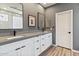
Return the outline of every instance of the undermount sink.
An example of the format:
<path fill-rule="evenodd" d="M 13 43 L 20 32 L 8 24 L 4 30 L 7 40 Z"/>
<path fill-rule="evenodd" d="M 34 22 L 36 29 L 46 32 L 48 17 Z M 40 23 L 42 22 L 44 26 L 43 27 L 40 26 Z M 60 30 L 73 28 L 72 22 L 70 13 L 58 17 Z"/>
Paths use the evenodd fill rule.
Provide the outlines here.
<path fill-rule="evenodd" d="M 10 37 L 6 39 L 15 39 L 25 37 L 23 36 L 16 36 L 14 37 Z"/>

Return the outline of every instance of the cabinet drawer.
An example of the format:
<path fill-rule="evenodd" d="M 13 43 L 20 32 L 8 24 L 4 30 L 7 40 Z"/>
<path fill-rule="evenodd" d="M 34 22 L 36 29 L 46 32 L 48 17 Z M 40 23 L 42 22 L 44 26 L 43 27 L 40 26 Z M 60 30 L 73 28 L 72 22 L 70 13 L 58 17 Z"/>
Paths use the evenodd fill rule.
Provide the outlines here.
<path fill-rule="evenodd" d="M 41 54 L 46 48 L 46 43 L 42 43 L 41 46 Z"/>
<path fill-rule="evenodd" d="M 35 48 L 35 54 L 36 56 L 40 54 L 40 46 L 36 47 Z"/>
<path fill-rule="evenodd" d="M 40 38 L 39 37 L 35 37 L 34 40 L 34 44 L 36 45 L 40 45 Z"/>
<path fill-rule="evenodd" d="M 40 47 L 40 42 L 36 42 L 34 43 L 35 47 L 35 48 Z"/>
<path fill-rule="evenodd" d="M 48 36 L 48 35 L 51 36 L 52 34 L 53 33 L 49 33 L 45 35 Z"/>
<path fill-rule="evenodd" d="M 41 38 L 46 38 L 46 33 L 45 35 L 41 35 Z"/>
<path fill-rule="evenodd" d="M 49 34 L 41 35 L 42 40 L 43 39 L 48 38 L 48 37 L 52 37 L 52 33 L 47 33 Z"/>
<path fill-rule="evenodd" d="M 36 37 L 34 37 L 34 40 L 35 42 L 39 42 L 40 40 L 40 36 Z"/>
<path fill-rule="evenodd" d="M 28 45 L 32 43 L 33 43 L 33 38 L 29 38 L 31 39 L 27 39 L 19 41 L 19 45 L 20 47 L 24 45 Z"/>
<path fill-rule="evenodd" d="M 47 38 L 45 37 L 41 37 L 41 40 L 45 40 Z"/>
<path fill-rule="evenodd" d="M 35 42 L 35 43 L 39 43 L 40 41 L 40 39 L 36 39 Z"/>
<path fill-rule="evenodd" d="M 0 46 L 0 53 L 7 53 L 13 51 L 17 48 L 19 47 L 19 42 L 14 42 L 16 43 L 12 43 Z"/>
<path fill-rule="evenodd" d="M 34 46 L 35 56 L 38 56 L 40 53 L 40 36 L 36 37 L 34 37 Z"/>
<path fill-rule="evenodd" d="M 52 36 L 52 33 L 47 33 L 49 34 L 45 34 L 46 38 Z"/>
<path fill-rule="evenodd" d="M 28 45 L 29 40 L 23 40 L 19 41 L 11 43 L 4 45 L 0 46 L 0 54 L 3 54 L 11 52 L 16 50 L 17 49 L 21 48 L 23 46 Z"/>

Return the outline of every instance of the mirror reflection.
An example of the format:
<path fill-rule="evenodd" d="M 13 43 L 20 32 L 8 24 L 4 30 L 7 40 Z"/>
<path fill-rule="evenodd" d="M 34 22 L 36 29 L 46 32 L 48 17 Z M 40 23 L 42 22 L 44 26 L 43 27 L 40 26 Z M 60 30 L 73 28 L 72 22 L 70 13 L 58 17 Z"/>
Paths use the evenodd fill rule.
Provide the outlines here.
<path fill-rule="evenodd" d="M 18 3 L 1 3 L 0 6 L 0 29 L 22 29 L 23 28 L 23 24 L 22 11 L 22 4 Z"/>

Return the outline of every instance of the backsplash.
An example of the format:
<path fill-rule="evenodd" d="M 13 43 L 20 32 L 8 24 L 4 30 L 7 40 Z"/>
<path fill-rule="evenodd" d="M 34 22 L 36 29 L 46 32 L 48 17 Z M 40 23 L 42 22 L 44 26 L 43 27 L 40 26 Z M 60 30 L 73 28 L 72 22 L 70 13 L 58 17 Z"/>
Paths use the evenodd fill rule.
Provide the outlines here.
<path fill-rule="evenodd" d="M 4 36 L 8 35 L 7 36 L 12 34 L 10 32 L 12 31 L 10 30 L 5 29 L 7 30 L 1 30 L 0 28 L 0 36 Z"/>

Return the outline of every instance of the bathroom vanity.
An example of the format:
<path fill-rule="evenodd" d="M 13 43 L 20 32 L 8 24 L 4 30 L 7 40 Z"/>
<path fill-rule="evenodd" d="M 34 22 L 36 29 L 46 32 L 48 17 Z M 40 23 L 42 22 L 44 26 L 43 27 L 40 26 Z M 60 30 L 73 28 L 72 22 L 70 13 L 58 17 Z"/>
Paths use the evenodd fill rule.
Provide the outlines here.
<path fill-rule="evenodd" d="M 11 37 L 7 36 L 9 37 L 5 36 L 7 37 L 1 37 L 0 40 L 0 56 L 38 56 L 39 55 L 49 47 L 52 45 L 52 32 L 36 32 L 32 33 L 29 33 L 23 34 L 13 37 L 9 36 Z"/>

